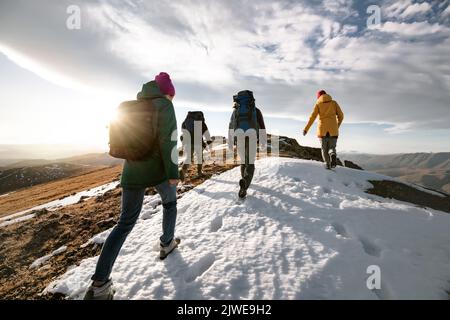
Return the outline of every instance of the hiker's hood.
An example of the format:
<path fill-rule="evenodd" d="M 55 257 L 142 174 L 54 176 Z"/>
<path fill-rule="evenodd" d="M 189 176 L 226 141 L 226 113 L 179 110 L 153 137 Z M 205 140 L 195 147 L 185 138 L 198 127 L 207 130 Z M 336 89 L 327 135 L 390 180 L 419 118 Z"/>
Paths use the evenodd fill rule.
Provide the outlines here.
<path fill-rule="evenodd" d="M 317 103 L 324 103 L 332 101 L 332 97 L 328 94 L 325 94 L 321 95 L 317 101 Z"/>
<path fill-rule="evenodd" d="M 156 82 L 157 81 L 151 81 L 143 85 L 142 89 L 137 95 L 137 99 L 143 99 L 148 98 L 152 99 L 157 98 L 161 98 L 165 97 L 163 93 L 160 90 Z"/>

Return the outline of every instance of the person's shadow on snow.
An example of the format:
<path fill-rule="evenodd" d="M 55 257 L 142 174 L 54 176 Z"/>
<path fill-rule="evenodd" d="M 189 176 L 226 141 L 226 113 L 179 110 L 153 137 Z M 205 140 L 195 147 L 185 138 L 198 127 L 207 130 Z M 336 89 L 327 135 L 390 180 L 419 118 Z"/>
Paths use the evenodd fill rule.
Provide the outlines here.
<path fill-rule="evenodd" d="M 179 248 L 175 249 L 163 262 L 167 271 L 167 276 L 171 279 L 175 293 L 173 297 L 174 300 L 184 300 L 199 299 L 203 299 L 202 293 L 199 289 L 199 287 L 192 283 L 188 282 L 190 273 L 191 267 L 184 259 L 182 255 L 182 242 Z"/>

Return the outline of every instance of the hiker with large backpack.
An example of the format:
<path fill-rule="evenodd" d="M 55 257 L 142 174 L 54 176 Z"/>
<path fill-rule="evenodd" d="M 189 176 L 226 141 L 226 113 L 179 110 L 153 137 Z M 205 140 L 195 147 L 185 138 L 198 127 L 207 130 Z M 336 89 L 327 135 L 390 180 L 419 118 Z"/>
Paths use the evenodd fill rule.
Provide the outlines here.
<path fill-rule="evenodd" d="M 234 103 L 234 109 L 230 120 L 228 144 L 231 151 L 236 144 L 237 150 L 240 160 L 241 178 L 239 182 L 240 189 L 237 196 L 242 199 L 246 197 L 248 189 L 252 181 L 255 169 L 255 163 L 258 143 L 261 142 L 261 147 L 264 148 L 267 140 L 263 116 L 259 108 L 256 107 L 254 95 L 252 91 L 247 90 L 241 91 L 233 97 Z"/>
<path fill-rule="evenodd" d="M 325 163 L 326 169 L 330 170 L 335 168 L 337 164 L 337 158 L 336 147 L 339 134 L 339 129 L 344 119 L 344 115 L 338 103 L 328 94 L 323 90 L 317 91 L 317 100 L 314 109 L 306 126 L 302 132 L 305 137 L 318 115 L 319 117 L 319 121 L 317 133 L 318 138 L 321 140 L 322 158 Z"/>
<path fill-rule="evenodd" d="M 110 275 L 114 264 L 124 242 L 136 223 L 142 208 L 146 187 L 154 187 L 161 197 L 163 209 L 163 218 L 162 223 L 163 235 L 159 238 L 160 246 L 160 259 L 166 258 L 179 244 L 180 240 L 174 236 L 177 212 L 178 159 L 176 135 L 177 126 L 175 113 L 172 100 L 175 95 L 175 90 L 169 75 L 161 72 L 154 80 L 143 85 L 142 91 L 138 93 L 137 100 L 122 103 L 118 109 L 118 119 L 110 124 L 110 154 L 114 157 L 125 159 L 121 180 L 122 193 L 121 206 L 121 214 L 118 222 L 107 238 L 97 263 L 95 272 L 92 278 L 92 284 L 88 289 L 85 295 L 85 300 L 99 300 L 112 299 L 114 294 Z"/>
<path fill-rule="evenodd" d="M 185 174 L 194 161 L 194 154 L 196 155 L 197 173 L 197 179 L 203 176 L 202 170 L 203 160 L 203 151 L 208 144 L 209 146 L 212 142 L 203 112 L 199 111 L 190 111 L 182 125 L 182 132 L 181 139 L 184 151 L 187 157 L 180 171 L 180 179 L 185 181 Z"/>

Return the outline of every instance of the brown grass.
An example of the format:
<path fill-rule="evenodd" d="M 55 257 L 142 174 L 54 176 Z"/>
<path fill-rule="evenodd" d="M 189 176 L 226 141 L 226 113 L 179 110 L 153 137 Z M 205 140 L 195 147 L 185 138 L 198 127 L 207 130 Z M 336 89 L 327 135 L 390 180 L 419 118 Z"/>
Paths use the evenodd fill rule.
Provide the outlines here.
<path fill-rule="evenodd" d="M 73 177 L 42 184 L 32 187 L 19 190 L 6 196 L 0 197 L 0 217 L 19 212 L 68 196 L 72 194 L 103 185 L 117 179 L 121 173 L 122 165 L 119 166 L 103 168 L 98 170 Z"/>

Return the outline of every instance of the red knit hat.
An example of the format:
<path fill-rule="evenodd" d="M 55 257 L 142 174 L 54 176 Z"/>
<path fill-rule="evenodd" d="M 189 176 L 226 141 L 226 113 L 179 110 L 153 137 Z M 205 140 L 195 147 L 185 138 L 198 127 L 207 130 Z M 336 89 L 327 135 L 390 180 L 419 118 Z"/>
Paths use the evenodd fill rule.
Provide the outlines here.
<path fill-rule="evenodd" d="M 321 95 L 326 94 L 326 91 L 324 90 L 319 90 L 317 93 L 317 99 L 319 99 Z"/>
<path fill-rule="evenodd" d="M 175 95 L 175 89 L 170 78 L 169 74 L 165 73 L 166 72 L 162 72 L 154 78 L 159 87 L 161 92 L 165 95 L 168 95 L 174 97 Z"/>

